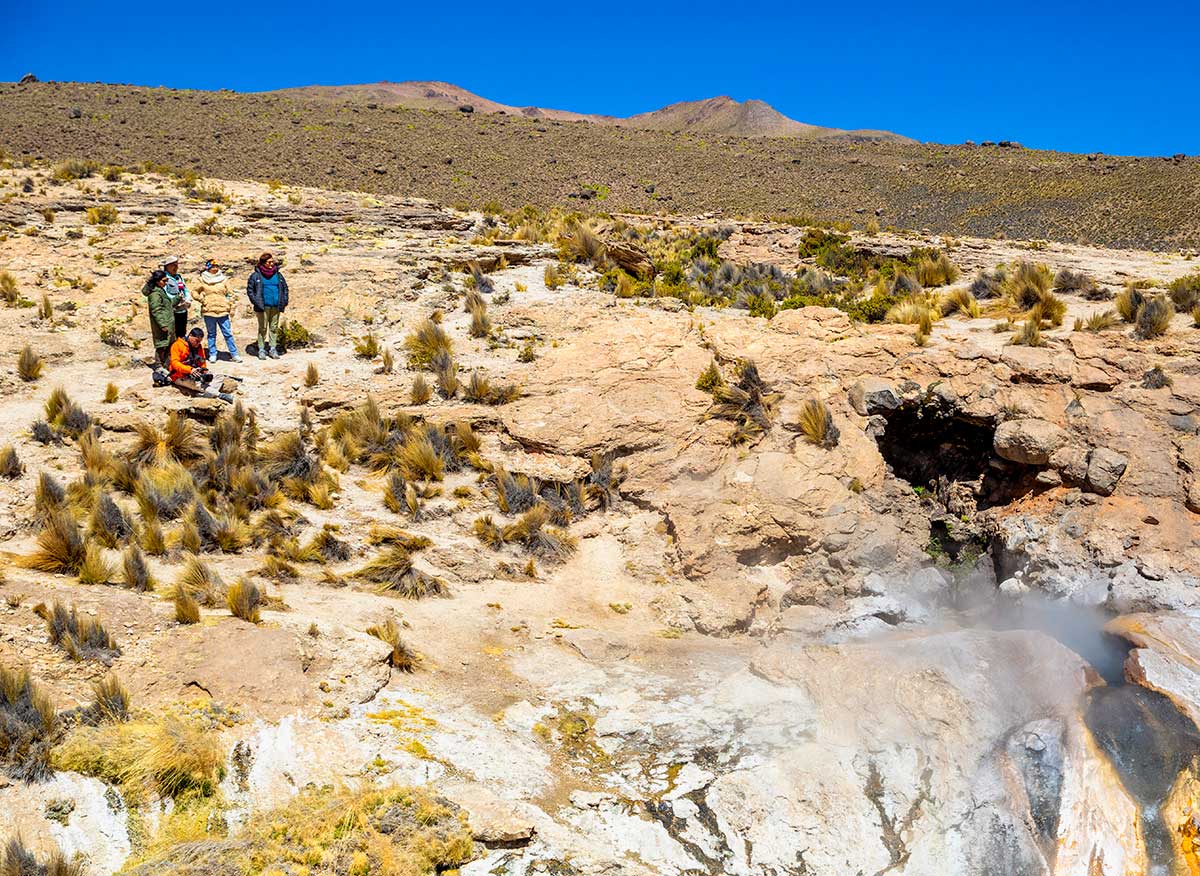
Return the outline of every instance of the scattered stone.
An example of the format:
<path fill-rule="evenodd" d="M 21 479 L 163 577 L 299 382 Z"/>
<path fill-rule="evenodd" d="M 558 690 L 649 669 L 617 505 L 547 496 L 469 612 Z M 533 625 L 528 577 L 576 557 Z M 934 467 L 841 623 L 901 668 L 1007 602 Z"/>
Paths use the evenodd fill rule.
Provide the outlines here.
<path fill-rule="evenodd" d="M 1114 451 L 1103 448 L 1097 448 L 1090 453 L 1085 479 L 1085 487 L 1094 493 L 1104 496 L 1111 495 L 1119 481 L 1125 472 L 1128 462 L 1126 457 Z"/>
<path fill-rule="evenodd" d="M 863 416 L 888 413 L 900 407 L 901 399 L 894 386 L 890 381 L 874 377 L 868 377 L 855 383 L 849 391 L 848 396 L 851 405 L 857 413 Z"/>

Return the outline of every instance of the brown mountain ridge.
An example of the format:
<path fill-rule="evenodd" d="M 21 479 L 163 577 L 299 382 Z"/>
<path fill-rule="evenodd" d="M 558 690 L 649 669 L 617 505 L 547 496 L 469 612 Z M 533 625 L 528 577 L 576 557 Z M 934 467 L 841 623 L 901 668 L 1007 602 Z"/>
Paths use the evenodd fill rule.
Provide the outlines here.
<path fill-rule="evenodd" d="M 656 110 L 624 118 L 531 106 L 519 107 L 496 102 L 453 84 L 439 81 L 409 81 L 396 83 L 385 82 L 332 86 L 316 85 L 266 92 L 285 96 L 401 106 L 417 109 L 444 110 L 469 109 L 474 112 L 566 121 L 583 121 L 602 125 L 740 137 L 782 137 L 802 139 L 833 139 L 861 141 L 915 142 L 908 138 L 888 131 L 870 130 L 846 130 L 809 124 L 791 119 L 761 100 L 738 101 L 728 96 L 718 96 L 702 100 L 677 102 Z"/>

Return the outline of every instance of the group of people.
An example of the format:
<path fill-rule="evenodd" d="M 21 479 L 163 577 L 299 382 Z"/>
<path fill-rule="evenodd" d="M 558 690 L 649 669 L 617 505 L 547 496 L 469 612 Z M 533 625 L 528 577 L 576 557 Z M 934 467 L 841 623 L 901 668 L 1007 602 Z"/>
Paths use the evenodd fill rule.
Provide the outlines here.
<path fill-rule="evenodd" d="M 218 359 L 217 334 L 221 334 L 232 362 L 242 362 L 233 333 L 232 322 L 237 295 L 230 284 L 230 279 L 214 258 L 206 261 L 198 283 L 190 287 L 180 272 L 178 257 L 170 256 L 150 276 L 141 290 L 147 302 L 157 365 L 167 372 L 172 384 L 183 380 L 206 387 L 209 380 L 208 362 Z M 278 334 L 280 317 L 289 303 L 288 285 L 274 256 L 267 251 L 260 255 L 246 285 L 246 295 L 258 319 L 257 357 L 261 360 L 278 358 Z M 194 316 L 193 305 L 198 305 L 200 318 L 204 325 L 187 329 Z"/>

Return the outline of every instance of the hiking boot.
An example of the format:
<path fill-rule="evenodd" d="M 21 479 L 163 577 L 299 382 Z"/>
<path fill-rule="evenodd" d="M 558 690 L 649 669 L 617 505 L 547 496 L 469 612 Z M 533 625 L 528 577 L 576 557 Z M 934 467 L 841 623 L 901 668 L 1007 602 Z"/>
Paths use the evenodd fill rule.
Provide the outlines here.
<path fill-rule="evenodd" d="M 278 359 L 280 358 L 278 353 L 275 348 L 271 348 L 267 351 L 267 355 L 272 359 Z"/>
<path fill-rule="evenodd" d="M 264 360 L 268 357 L 265 349 L 259 347 L 257 354 L 257 358 L 260 360 Z"/>
<path fill-rule="evenodd" d="M 240 363 L 243 361 L 240 355 L 234 353 L 231 357 L 231 361 L 236 363 Z"/>

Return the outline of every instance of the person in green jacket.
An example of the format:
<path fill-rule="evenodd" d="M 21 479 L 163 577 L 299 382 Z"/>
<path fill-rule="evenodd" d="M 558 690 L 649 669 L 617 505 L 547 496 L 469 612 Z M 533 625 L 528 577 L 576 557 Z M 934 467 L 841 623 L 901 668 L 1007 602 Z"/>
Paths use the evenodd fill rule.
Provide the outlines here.
<path fill-rule="evenodd" d="M 164 368 L 169 367 L 169 354 L 170 348 L 175 339 L 175 326 L 174 305 L 166 292 L 167 274 L 162 270 L 155 270 L 142 288 L 142 293 L 147 300 L 156 361 Z"/>

